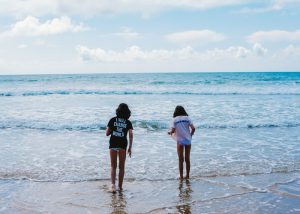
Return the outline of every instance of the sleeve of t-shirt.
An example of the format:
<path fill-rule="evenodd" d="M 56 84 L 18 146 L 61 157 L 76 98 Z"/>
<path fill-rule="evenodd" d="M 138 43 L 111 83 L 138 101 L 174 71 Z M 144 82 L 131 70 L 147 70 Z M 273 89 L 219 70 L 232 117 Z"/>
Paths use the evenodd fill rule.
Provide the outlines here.
<path fill-rule="evenodd" d="M 171 129 L 172 128 L 175 128 L 175 119 L 173 119 L 170 124 Z"/>
<path fill-rule="evenodd" d="M 107 125 L 107 127 L 110 127 L 108 128 L 113 129 L 114 120 L 113 119 L 115 118 L 111 118 Z"/>
<path fill-rule="evenodd" d="M 133 127 L 131 121 L 128 120 L 128 130 L 132 129 L 133 131 Z"/>
<path fill-rule="evenodd" d="M 193 123 L 191 119 L 189 117 L 189 124 L 192 125 L 193 125 Z"/>

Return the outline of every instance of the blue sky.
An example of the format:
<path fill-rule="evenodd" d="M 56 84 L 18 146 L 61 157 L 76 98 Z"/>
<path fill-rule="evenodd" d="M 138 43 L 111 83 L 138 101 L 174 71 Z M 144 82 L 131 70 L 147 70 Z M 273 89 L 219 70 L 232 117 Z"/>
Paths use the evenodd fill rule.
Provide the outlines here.
<path fill-rule="evenodd" d="M 139 0 L 113 0 L 109 1 L 99 0 L 80 1 L 76 0 L 45 0 L 41 1 L 31 0 L 0 0 L 0 74 L 33 74 L 56 73 L 147 72 L 205 72 L 228 71 L 300 71 L 300 0 L 179 0 Z"/>

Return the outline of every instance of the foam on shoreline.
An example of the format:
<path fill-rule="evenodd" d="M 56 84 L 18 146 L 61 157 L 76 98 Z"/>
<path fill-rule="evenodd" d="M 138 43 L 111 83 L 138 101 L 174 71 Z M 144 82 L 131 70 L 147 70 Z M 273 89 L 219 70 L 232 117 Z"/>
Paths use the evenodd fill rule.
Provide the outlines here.
<path fill-rule="evenodd" d="M 1 213 L 37 213 L 41 212 L 58 213 L 168 213 L 233 213 L 295 213 L 300 211 L 296 204 L 300 199 L 300 192 L 298 187 L 300 183 L 300 173 L 277 173 L 270 175 L 234 176 L 213 178 L 191 179 L 189 182 L 176 180 L 160 181 L 134 181 L 127 180 L 124 184 L 124 191 L 116 194 L 111 193 L 109 187 L 109 181 L 69 182 L 37 182 L 25 180 L 0 180 L 0 198 Z"/>

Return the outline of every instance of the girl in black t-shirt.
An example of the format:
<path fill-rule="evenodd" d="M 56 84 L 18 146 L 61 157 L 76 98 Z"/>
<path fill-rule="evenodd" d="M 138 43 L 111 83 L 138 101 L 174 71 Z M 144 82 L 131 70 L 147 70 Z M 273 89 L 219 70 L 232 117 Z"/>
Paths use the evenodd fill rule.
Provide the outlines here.
<path fill-rule="evenodd" d="M 128 152 L 130 158 L 131 156 L 131 151 L 133 139 L 133 134 L 132 129 L 133 131 L 132 123 L 128 120 L 131 114 L 131 112 L 127 104 L 121 103 L 116 110 L 116 117 L 111 118 L 107 126 L 106 132 L 106 136 L 110 136 L 109 147 L 110 151 L 111 167 L 111 172 L 112 192 L 115 193 L 116 189 L 115 183 L 117 163 L 117 159 L 119 159 L 119 169 L 118 186 L 120 190 L 122 190 L 123 178 L 124 178 L 125 170 L 126 151 L 128 142 L 127 141 L 127 134 L 129 131 L 129 145 Z"/>

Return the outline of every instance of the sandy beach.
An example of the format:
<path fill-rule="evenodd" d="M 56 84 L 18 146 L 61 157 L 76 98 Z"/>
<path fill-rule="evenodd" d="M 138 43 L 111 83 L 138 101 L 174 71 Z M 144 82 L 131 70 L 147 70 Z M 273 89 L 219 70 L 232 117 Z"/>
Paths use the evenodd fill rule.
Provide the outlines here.
<path fill-rule="evenodd" d="M 109 180 L 80 182 L 39 182 L 24 180 L 1 180 L 0 184 L 1 206 L 0 213 L 20 213 L 24 214 L 29 213 L 268 213 L 272 214 L 277 213 L 299 213 L 300 189 L 300 173 L 275 173 L 267 175 L 236 176 L 215 178 L 210 177 L 186 181 L 172 180 L 142 181 L 126 180 L 124 192 L 118 192 L 115 194 L 110 193 L 110 184 Z"/>

